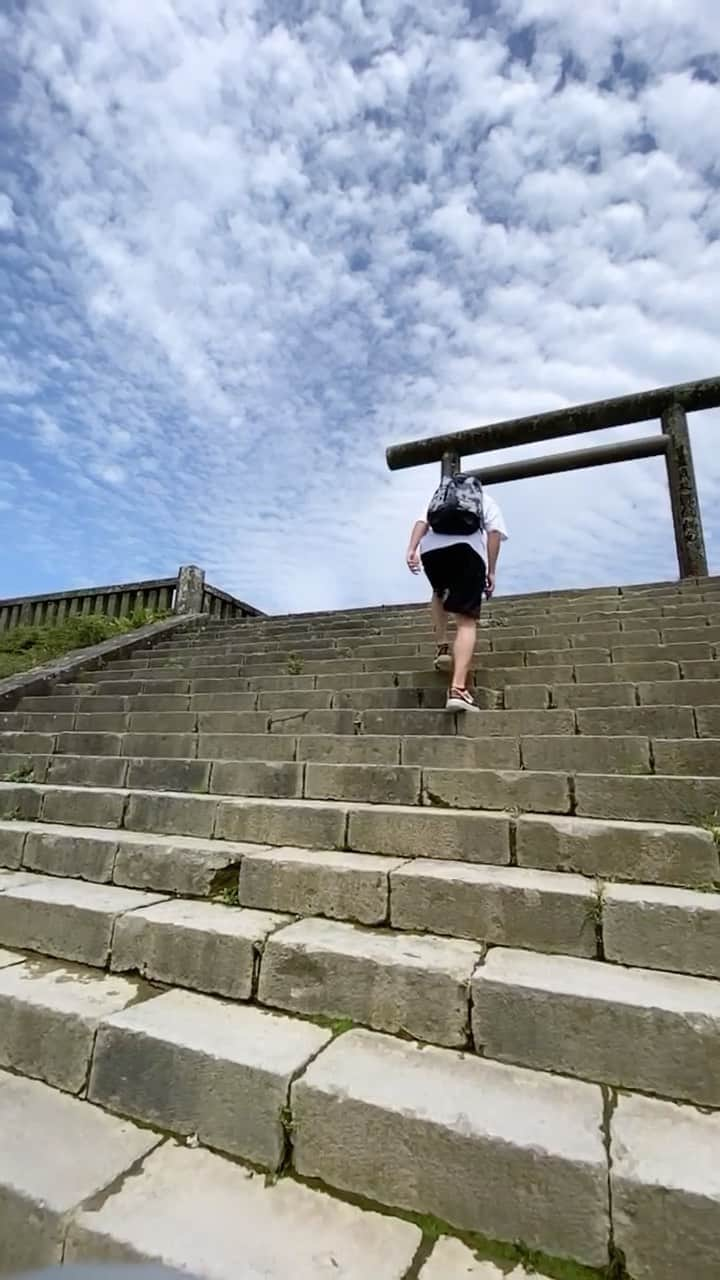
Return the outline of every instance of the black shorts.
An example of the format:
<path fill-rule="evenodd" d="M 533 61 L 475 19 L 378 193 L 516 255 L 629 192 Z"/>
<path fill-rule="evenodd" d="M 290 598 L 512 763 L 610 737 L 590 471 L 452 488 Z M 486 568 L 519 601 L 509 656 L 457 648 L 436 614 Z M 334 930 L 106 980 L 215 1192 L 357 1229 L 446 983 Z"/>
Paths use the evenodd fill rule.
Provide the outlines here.
<path fill-rule="evenodd" d="M 484 561 L 470 544 L 463 542 L 429 551 L 421 556 L 424 570 L 436 595 L 440 598 L 447 612 L 477 618 L 480 614 L 486 583 L 486 569 Z"/>

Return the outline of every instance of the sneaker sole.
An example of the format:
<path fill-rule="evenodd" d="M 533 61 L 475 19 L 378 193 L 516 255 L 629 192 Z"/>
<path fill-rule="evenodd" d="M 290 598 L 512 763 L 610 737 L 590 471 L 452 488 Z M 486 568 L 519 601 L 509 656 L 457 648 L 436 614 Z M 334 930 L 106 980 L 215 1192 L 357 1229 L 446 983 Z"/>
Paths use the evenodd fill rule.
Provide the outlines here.
<path fill-rule="evenodd" d="M 473 703 L 467 703 L 458 699 L 447 699 L 446 708 L 448 710 L 464 712 L 479 712 L 480 708 Z"/>

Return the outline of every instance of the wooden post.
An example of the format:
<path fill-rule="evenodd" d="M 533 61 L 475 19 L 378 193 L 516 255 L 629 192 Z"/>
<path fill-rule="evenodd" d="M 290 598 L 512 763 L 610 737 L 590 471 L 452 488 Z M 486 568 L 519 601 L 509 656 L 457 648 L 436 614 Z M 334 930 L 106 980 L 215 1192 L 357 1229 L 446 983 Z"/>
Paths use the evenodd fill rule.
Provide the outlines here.
<path fill-rule="evenodd" d="M 205 581 L 205 571 L 195 566 L 183 566 L 179 569 L 174 609 L 175 614 L 198 614 L 202 612 Z"/>
<path fill-rule="evenodd" d="M 662 414 L 662 430 L 669 442 L 667 454 L 668 479 L 679 568 L 681 578 L 708 576 L 708 567 L 689 432 L 685 410 L 675 403 Z"/>
<path fill-rule="evenodd" d="M 441 478 L 445 478 L 459 473 L 461 461 L 459 452 L 454 451 L 448 451 L 442 455 L 441 470 Z"/>

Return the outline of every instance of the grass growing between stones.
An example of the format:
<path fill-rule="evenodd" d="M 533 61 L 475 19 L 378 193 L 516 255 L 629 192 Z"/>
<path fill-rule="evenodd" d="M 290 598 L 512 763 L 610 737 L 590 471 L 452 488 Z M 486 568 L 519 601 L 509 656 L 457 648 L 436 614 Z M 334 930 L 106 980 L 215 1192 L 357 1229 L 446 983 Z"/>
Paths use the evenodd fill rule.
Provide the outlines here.
<path fill-rule="evenodd" d="M 3 775 L 3 781 L 8 782 L 22 783 L 32 781 L 34 777 L 34 767 L 31 765 L 24 765 L 16 768 Z"/>
<path fill-rule="evenodd" d="M 301 675 L 304 669 L 304 661 L 301 655 L 294 653 L 289 655 L 287 662 L 287 671 L 289 675 Z"/>
<path fill-rule="evenodd" d="M 138 610 L 125 617 L 113 618 L 105 614 L 74 615 L 57 624 L 29 625 L 19 626 L 0 634 L 0 678 L 28 670 L 78 649 L 93 645 L 166 618 L 169 613 L 146 610 Z"/>

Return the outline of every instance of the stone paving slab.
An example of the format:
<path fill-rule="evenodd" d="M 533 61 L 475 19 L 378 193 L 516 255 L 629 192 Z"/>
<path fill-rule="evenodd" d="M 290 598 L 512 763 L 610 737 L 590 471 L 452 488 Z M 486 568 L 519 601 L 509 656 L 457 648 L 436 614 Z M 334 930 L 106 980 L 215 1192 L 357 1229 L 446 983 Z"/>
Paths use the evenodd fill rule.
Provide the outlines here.
<path fill-rule="evenodd" d="M 0 1072 L 0 1269 L 2 1273 L 61 1262 L 67 1224 L 83 1204 L 108 1189 L 160 1143 L 161 1137 L 34 1081 Z"/>
<path fill-rule="evenodd" d="M 312 851 L 295 848 L 249 850 L 243 857 L 239 875 L 238 895 L 241 904 L 276 911 L 287 911 L 300 916 L 321 916 L 372 925 L 382 924 L 388 917 L 389 873 L 405 865 L 401 859 L 343 851 L 328 850 Z"/>
<path fill-rule="evenodd" d="M 65 1262 L 156 1261 L 217 1280 L 261 1280 L 401 1280 L 405 1280 L 422 1238 L 418 1227 L 384 1214 L 366 1211 L 286 1178 L 272 1184 L 263 1176 L 204 1150 L 187 1150 L 170 1141 L 148 1158 L 134 1177 L 125 1181 L 105 1202 L 77 1214 L 69 1231 Z"/>
<path fill-rule="evenodd" d="M 482 1261 L 460 1240 L 444 1236 L 435 1246 L 430 1257 L 421 1269 L 418 1280 L 549 1280 L 534 1270 L 528 1272 L 521 1264 L 508 1271 L 506 1263 L 502 1267 L 490 1261 Z"/>

